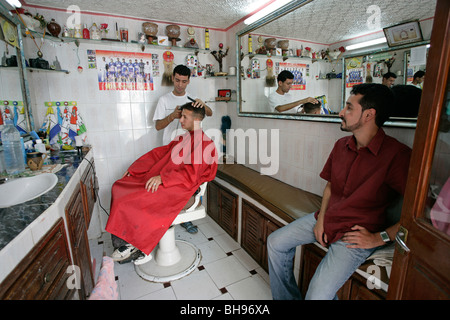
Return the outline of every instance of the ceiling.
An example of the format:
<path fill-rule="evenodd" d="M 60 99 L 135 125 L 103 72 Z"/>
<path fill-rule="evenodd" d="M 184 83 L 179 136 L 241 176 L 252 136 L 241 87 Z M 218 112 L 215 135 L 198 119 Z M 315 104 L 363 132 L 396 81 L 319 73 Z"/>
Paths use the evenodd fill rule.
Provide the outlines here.
<path fill-rule="evenodd" d="M 307 40 L 324 44 L 330 44 L 377 31 L 384 27 L 415 19 L 424 20 L 434 16 L 436 0 L 313 0 L 296 10 L 275 21 L 270 23 L 255 31 L 256 33 L 278 37 Z M 167 22 L 226 30 L 265 5 L 270 0 L 223 0 L 219 1 L 205 0 L 171 0 L 45 0 L 21 0 L 28 5 L 64 9 L 71 5 L 78 5 L 82 11 L 96 12 L 141 18 L 150 20 Z M 380 23 L 378 29 L 369 28 L 367 21 L 376 22 L 373 18 L 376 11 L 368 11 L 369 7 L 375 5 L 379 10 Z"/>
<path fill-rule="evenodd" d="M 256 33 L 288 38 L 307 40 L 328 45 L 345 40 L 376 32 L 385 27 L 416 19 L 422 20 L 434 17 L 436 0 L 313 0 L 292 12 L 258 29 Z M 379 26 L 376 27 L 375 16 L 379 16 Z"/>
<path fill-rule="evenodd" d="M 189 25 L 220 29 L 226 29 L 264 5 L 268 0 L 223 0 L 219 1 L 207 0 L 118 0 L 21 0 L 21 2 L 28 5 L 49 7 L 52 8 L 65 9 L 72 5 L 76 5 L 80 7 L 81 11 L 86 11 L 104 13 L 141 18 L 156 21 L 160 21 L 185 24 Z"/>

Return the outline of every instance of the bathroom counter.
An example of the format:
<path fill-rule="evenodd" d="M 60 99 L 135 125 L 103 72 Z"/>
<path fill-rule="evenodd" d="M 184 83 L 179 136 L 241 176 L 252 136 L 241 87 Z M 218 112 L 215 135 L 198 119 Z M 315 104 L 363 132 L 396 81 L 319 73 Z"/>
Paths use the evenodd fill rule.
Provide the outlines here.
<path fill-rule="evenodd" d="M 55 173 L 59 180 L 54 188 L 42 196 L 18 205 L 0 209 L 0 282 L 10 273 L 39 241 L 53 226 L 59 218 L 65 219 L 65 207 L 70 197 L 80 182 L 82 175 L 93 160 L 93 150 L 91 149 L 81 160 L 75 153 L 61 152 L 58 160 L 53 161 L 53 164 L 68 164 Z"/>
<path fill-rule="evenodd" d="M 53 160 L 51 164 L 68 164 L 55 173 L 59 180 L 53 189 L 41 196 L 21 204 L 5 208 L 0 208 L 0 250 L 4 248 L 7 244 L 19 234 L 31 223 L 53 204 L 59 196 L 79 166 L 81 159 L 73 153 L 62 153 L 58 160 Z"/>

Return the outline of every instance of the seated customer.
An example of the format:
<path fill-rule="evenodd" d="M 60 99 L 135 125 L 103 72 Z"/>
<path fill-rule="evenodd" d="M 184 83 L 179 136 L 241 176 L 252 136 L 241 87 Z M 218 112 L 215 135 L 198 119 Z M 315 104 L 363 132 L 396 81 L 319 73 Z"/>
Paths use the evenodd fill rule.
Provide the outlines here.
<path fill-rule="evenodd" d="M 136 264 L 141 264 L 151 260 L 150 253 L 171 225 L 173 221 L 202 183 L 213 180 L 217 170 L 217 156 L 214 142 L 204 134 L 201 128 L 201 122 L 205 115 L 205 108 L 194 108 L 191 102 L 181 106 L 181 112 L 180 125 L 188 132 L 176 138 L 167 145 L 156 148 L 145 154 L 132 164 L 122 178 L 115 182 L 112 188 L 111 211 L 105 230 L 128 243 L 114 251 L 112 258 L 116 261 L 127 260 L 134 251 L 140 250 L 144 255 L 135 261 Z"/>
<path fill-rule="evenodd" d="M 369 257 L 376 248 L 395 238 L 399 225 L 386 226 L 386 207 L 400 194 L 404 194 L 407 178 L 411 149 L 385 133 L 381 127 L 388 118 L 389 110 L 394 100 L 391 90 L 387 86 L 371 83 L 358 85 L 353 88 L 344 108 L 339 115 L 342 121 L 341 130 L 354 133 L 336 142 L 320 175 L 324 179 L 328 182 L 324 190 L 320 211 L 300 218 L 270 234 L 267 244 L 270 282 L 273 299 L 302 299 L 301 294 L 294 277 L 293 268 L 293 260 L 297 246 L 317 242 L 329 249 L 317 268 L 306 293 L 306 299 L 333 299 L 340 288 L 360 265 Z"/>

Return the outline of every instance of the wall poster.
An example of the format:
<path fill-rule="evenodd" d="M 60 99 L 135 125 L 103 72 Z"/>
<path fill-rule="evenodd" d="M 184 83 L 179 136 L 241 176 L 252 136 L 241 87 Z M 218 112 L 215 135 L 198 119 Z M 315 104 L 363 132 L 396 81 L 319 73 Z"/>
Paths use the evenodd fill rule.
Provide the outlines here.
<path fill-rule="evenodd" d="M 291 90 L 306 90 L 306 77 L 309 71 L 309 65 L 305 64 L 295 63 L 291 63 L 279 62 L 281 63 L 276 63 L 276 73 L 279 74 L 282 70 L 287 70 L 293 73 L 294 77 L 293 85 L 292 86 Z"/>
<path fill-rule="evenodd" d="M 346 72 L 345 76 L 346 86 L 348 88 L 350 88 L 358 84 L 362 84 L 363 82 L 364 69 L 363 62 L 363 57 L 355 57 L 351 58 L 346 58 L 345 61 L 346 69 L 345 67 Z"/>
<path fill-rule="evenodd" d="M 117 51 L 95 50 L 95 58 L 98 74 L 99 90 L 140 90 L 151 91 L 154 89 L 152 72 L 155 61 L 154 56 L 150 53 L 121 52 Z M 91 60 L 93 51 L 89 50 L 88 51 L 89 60 Z"/>

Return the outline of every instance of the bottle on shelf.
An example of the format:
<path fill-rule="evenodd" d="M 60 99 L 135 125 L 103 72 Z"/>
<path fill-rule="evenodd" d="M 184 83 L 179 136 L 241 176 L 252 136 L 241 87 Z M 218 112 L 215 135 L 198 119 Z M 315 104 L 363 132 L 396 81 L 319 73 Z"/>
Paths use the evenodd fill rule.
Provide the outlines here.
<path fill-rule="evenodd" d="M 2 140 L 4 152 L 4 157 L 7 174 L 17 174 L 23 172 L 25 169 L 25 164 L 23 154 L 21 141 L 21 137 L 19 132 L 14 125 L 12 120 L 8 120 L 5 125 L 2 131 Z"/>
<path fill-rule="evenodd" d="M 209 34 L 209 30 L 207 27 L 205 30 L 205 50 L 210 50 L 210 43 Z"/>
<path fill-rule="evenodd" d="M 88 28 L 87 29 L 87 24 L 84 24 L 83 34 L 83 38 L 86 39 L 90 39 L 90 32 Z"/>

